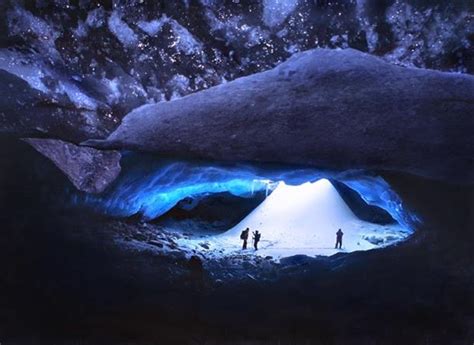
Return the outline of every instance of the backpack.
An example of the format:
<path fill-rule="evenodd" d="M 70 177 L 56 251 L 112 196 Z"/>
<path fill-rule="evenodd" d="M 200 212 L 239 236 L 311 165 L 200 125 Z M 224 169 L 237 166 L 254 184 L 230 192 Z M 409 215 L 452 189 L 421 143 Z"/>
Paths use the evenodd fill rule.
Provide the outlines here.
<path fill-rule="evenodd" d="M 241 232 L 240 239 L 244 240 L 245 238 L 245 230 Z"/>

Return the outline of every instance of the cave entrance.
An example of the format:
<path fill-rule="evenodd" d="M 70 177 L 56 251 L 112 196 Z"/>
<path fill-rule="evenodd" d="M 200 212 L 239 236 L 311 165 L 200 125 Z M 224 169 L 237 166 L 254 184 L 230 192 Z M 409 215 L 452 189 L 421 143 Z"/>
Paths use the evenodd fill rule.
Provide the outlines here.
<path fill-rule="evenodd" d="M 368 250 L 393 244 L 402 240 L 411 234 L 410 230 L 400 224 L 381 208 L 371 209 L 370 221 L 362 219 L 357 214 L 368 213 L 369 205 L 362 206 L 360 201 L 356 202 L 352 199 L 350 207 L 346 201 L 351 199 L 347 189 L 341 194 L 330 180 L 324 178 L 313 182 L 307 182 L 296 186 L 288 185 L 282 181 L 277 183 L 271 194 L 235 226 L 219 235 L 210 236 L 205 239 L 193 240 L 182 239 L 180 244 L 198 250 L 204 249 L 212 255 L 253 254 L 277 259 L 300 254 L 312 256 L 319 255 L 328 256 L 341 252 L 351 252 L 361 250 Z M 240 232 L 247 228 L 253 231 L 258 230 L 262 235 L 258 251 L 254 250 L 251 239 L 247 250 L 241 250 Z M 344 232 L 342 249 L 335 249 L 336 233 L 339 228 Z"/>
<path fill-rule="evenodd" d="M 104 193 L 97 195 L 74 193 L 72 200 L 74 204 L 86 205 L 100 213 L 118 218 L 125 218 L 158 225 L 157 230 L 177 233 L 177 245 L 185 252 L 220 256 L 230 254 L 241 254 L 240 232 L 247 227 L 262 232 L 262 237 L 258 251 L 248 250 L 244 253 L 281 258 L 295 254 L 318 255 L 332 255 L 340 251 L 334 248 L 336 238 L 335 234 L 340 227 L 344 233 L 342 251 L 347 252 L 377 248 L 395 243 L 409 236 L 415 228 L 416 217 L 404 207 L 403 202 L 386 181 L 372 172 L 358 170 L 332 171 L 306 167 L 240 163 L 176 160 L 166 160 L 142 154 L 128 153 L 122 159 L 122 174 Z"/>

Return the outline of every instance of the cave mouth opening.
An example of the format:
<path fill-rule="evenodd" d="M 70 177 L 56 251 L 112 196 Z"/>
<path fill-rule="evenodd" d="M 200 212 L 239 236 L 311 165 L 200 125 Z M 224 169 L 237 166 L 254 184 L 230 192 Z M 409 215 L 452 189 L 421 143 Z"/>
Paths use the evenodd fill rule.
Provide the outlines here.
<path fill-rule="evenodd" d="M 279 258 L 301 254 L 312 256 L 329 256 L 339 252 L 350 252 L 384 247 L 401 241 L 413 234 L 418 218 L 405 208 L 402 201 L 383 178 L 372 173 L 358 170 L 344 171 L 332 171 L 303 167 L 292 167 L 267 164 L 258 164 L 165 160 L 143 154 L 127 153 L 122 161 L 123 170 L 120 178 L 101 195 L 73 193 L 72 198 L 73 203 L 87 206 L 102 214 L 120 218 L 138 217 L 141 221 L 160 225 L 160 231 L 170 230 L 182 233 L 175 240 L 180 249 L 192 255 L 198 253 L 211 257 L 245 254 Z M 242 252 L 241 231 L 247 227 L 251 230 L 248 249 Z M 252 233 L 257 229 L 262 235 L 258 250 L 253 250 Z M 342 249 L 335 249 L 336 232 L 339 228 L 344 232 Z"/>
<path fill-rule="evenodd" d="M 250 254 L 277 259 L 296 255 L 319 256 L 330 256 L 340 252 L 347 253 L 385 247 L 400 242 L 412 234 L 412 229 L 402 225 L 383 208 L 367 204 L 356 192 L 338 181 L 322 178 L 312 182 L 307 182 L 297 185 L 290 185 L 282 181 L 276 182 L 263 200 L 235 225 L 219 233 L 203 235 L 193 235 L 177 240 L 180 245 L 195 252 L 203 252 L 212 257 L 220 257 L 230 255 Z M 247 249 L 243 250 L 240 235 L 243 229 L 250 229 L 250 234 Z M 343 232 L 342 248 L 335 248 L 336 240 L 336 233 L 340 228 Z M 257 229 L 262 236 L 258 244 L 258 250 L 254 249 L 253 234 Z"/>

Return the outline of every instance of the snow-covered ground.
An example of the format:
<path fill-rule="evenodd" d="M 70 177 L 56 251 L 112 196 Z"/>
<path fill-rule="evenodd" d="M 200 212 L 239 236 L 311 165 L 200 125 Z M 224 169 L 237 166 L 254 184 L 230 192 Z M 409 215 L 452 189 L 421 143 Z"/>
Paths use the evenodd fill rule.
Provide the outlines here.
<path fill-rule="evenodd" d="M 266 256 L 271 256 L 275 259 L 300 254 L 312 256 L 320 255 L 329 256 L 341 251 L 350 252 L 361 250 L 367 250 L 392 244 L 403 239 L 412 232 L 398 224 L 381 225 L 371 223 L 358 219 L 344 201 L 332 184 L 326 179 L 321 179 L 313 183 L 307 183 L 297 186 L 289 186 L 282 181 L 268 198 L 243 220 L 233 228 L 218 236 L 212 236 L 202 239 L 181 239 L 176 242 L 181 246 L 206 252 L 208 256 L 221 256 L 242 253 L 240 235 L 241 231 L 248 227 L 252 232 L 258 230 L 262 235 L 258 251 L 254 250 L 251 238 L 249 238 L 248 249 L 244 253 Z M 342 249 L 335 249 L 336 233 L 339 228 L 344 232 Z"/>

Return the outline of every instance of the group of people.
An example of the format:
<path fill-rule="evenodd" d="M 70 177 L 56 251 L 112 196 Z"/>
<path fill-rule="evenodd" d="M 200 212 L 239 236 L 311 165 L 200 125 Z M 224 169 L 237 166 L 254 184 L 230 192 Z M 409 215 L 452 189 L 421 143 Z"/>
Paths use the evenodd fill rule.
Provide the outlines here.
<path fill-rule="evenodd" d="M 250 230 L 248 227 L 244 230 L 243 230 L 240 236 L 240 239 L 243 240 L 243 244 L 242 248 L 243 250 L 247 249 L 247 244 L 249 236 Z M 337 249 L 341 249 L 342 247 L 342 239 L 344 234 L 340 228 L 336 233 L 336 243 L 335 248 Z M 260 241 L 261 237 L 261 233 L 257 230 L 253 232 L 253 237 L 252 237 L 254 245 L 255 250 L 258 250 L 258 242 Z"/>
<path fill-rule="evenodd" d="M 242 249 L 244 250 L 247 249 L 247 243 L 249 236 L 250 230 L 248 227 L 244 230 L 243 230 L 240 236 L 241 240 L 243 240 L 243 245 Z M 258 250 L 258 242 L 260 241 L 261 237 L 261 233 L 257 230 L 253 232 L 253 237 L 252 237 L 255 250 Z"/>

